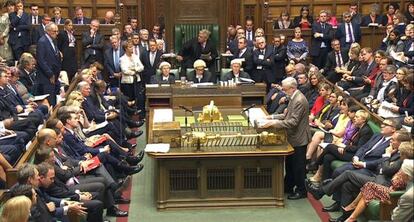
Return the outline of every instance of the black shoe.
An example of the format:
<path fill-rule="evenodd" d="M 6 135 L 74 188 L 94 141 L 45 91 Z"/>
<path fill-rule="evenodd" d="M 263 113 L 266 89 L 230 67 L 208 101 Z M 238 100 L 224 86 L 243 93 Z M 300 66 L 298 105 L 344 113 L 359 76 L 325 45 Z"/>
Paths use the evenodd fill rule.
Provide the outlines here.
<path fill-rule="evenodd" d="M 137 157 L 141 160 L 140 161 L 144 158 L 145 153 L 144 150 L 141 150 L 136 157 Z"/>
<path fill-rule="evenodd" d="M 349 216 L 344 214 L 343 213 L 340 217 L 336 218 L 331 218 L 330 217 L 329 222 L 342 222 L 346 221 L 346 220 L 350 215 Z"/>
<path fill-rule="evenodd" d="M 143 169 L 144 165 L 142 164 L 138 164 L 137 166 L 131 167 L 132 168 L 128 171 L 130 172 L 127 172 L 128 175 L 132 175 L 138 173 Z"/>
<path fill-rule="evenodd" d="M 118 187 L 115 191 L 115 193 L 114 191 L 115 196 L 120 196 L 120 195 L 122 192 L 123 191 L 130 185 L 132 177 L 130 176 L 129 176 L 125 177 L 126 178 L 120 180 L 117 185 L 119 185 L 116 187 Z"/>
<path fill-rule="evenodd" d="M 132 166 L 135 166 L 141 161 L 138 157 L 134 156 L 127 156 L 125 159 L 128 164 Z"/>
<path fill-rule="evenodd" d="M 325 212 L 335 212 L 340 210 L 340 206 L 339 202 L 334 202 L 332 205 L 325 207 L 322 208 L 322 211 Z"/>
<path fill-rule="evenodd" d="M 127 135 L 126 134 L 127 139 L 136 138 L 142 135 L 143 133 L 143 131 L 139 130 L 137 131 L 133 131 Z"/>
<path fill-rule="evenodd" d="M 313 194 L 312 195 L 316 200 L 320 200 L 325 194 L 322 189 L 323 188 L 318 188 L 312 185 L 311 185 L 307 187 L 309 193 Z"/>
<path fill-rule="evenodd" d="M 138 121 L 130 121 L 128 122 L 128 126 L 133 128 L 137 127 L 141 127 L 145 122 L 145 121 L 140 120 Z"/>
<path fill-rule="evenodd" d="M 327 179 L 322 181 L 322 185 L 325 186 L 334 180 L 332 179 Z"/>
<path fill-rule="evenodd" d="M 120 197 L 121 198 L 115 198 L 114 200 L 116 205 L 117 204 L 130 204 L 131 200 L 130 202 L 130 199 L 128 199 Z"/>
<path fill-rule="evenodd" d="M 307 197 L 306 193 L 303 193 L 295 192 L 293 193 L 287 196 L 289 197 L 286 197 L 290 200 L 295 200 L 302 199 Z"/>
<path fill-rule="evenodd" d="M 111 207 L 111 208 L 107 210 L 107 216 L 120 217 L 126 217 L 128 216 L 128 212 L 127 211 L 123 211 L 119 209 L 115 206 Z"/>

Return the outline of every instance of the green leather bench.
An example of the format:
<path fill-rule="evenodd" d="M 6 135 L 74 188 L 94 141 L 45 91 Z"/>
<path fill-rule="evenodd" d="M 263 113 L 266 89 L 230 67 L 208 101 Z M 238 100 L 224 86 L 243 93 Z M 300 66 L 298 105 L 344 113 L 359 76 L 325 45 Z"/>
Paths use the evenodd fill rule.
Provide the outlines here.
<path fill-rule="evenodd" d="M 220 34 L 219 29 L 219 25 L 217 24 L 176 24 L 174 27 L 174 50 L 178 53 L 181 49 L 183 44 L 189 40 L 193 38 L 197 37 L 199 31 L 203 29 L 207 29 L 211 32 L 210 37 L 210 38 L 217 48 L 219 45 Z"/>

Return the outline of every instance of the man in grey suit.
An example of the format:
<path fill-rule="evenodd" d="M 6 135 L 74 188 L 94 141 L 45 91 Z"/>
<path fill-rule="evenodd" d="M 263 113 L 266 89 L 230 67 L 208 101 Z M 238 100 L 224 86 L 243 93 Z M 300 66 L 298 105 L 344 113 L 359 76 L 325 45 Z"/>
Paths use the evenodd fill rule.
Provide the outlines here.
<path fill-rule="evenodd" d="M 309 109 L 308 101 L 302 93 L 297 88 L 297 81 L 292 77 L 288 77 L 282 81 L 282 87 L 289 99 L 289 103 L 286 110 L 283 114 L 271 115 L 266 118 L 270 119 L 261 128 L 266 128 L 271 126 L 277 128 L 282 128 L 286 129 L 288 137 L 288 142 L 294 147 L 294 153 L 286 158 L 285 192 L 289 194 L 288 199 L 294 200 L 304 198 L 306 198 L 306 194 L 304 181 L 306 174 L 305 164 L 306 160 L 306 149 L 311 137 L 308 119 Z"/>

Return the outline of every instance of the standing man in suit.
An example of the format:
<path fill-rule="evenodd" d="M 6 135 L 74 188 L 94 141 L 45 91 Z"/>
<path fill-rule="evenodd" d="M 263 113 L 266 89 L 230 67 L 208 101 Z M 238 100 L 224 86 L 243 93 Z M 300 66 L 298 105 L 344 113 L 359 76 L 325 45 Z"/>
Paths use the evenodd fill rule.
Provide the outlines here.
<path fill-rule="evenodd" d="M 254 67 L 253 60 L 253 52 L 252 48 L 248 47 L 247 44 L 247 39 L 243 36 L 241 36 L 236 39 L 237 43 L 237 49 L 234 53 L 234 59 L 240 59 L 242 62 L 242 67 L 245 72 L 251 75 L 252 75 Z"/>
<path fill-rule="evenodd" d="M 27 52 L 31 42 L 30 39 L 30 32 L 31 28 L 30 23 L 30 18 L 29 14 L 25 13 L 23 4 L 21 0 L 16 1 L 16 12 L 11 13 L 9 14 L 10 26 L 9 37 L 8 42 L 12 49 L 13 53 L 14 60 L 19 60 L 23 52 Z"/>
<path fill-rule="evenodd" d="M 102 52 L 104 45 L 104 36 L 99 33 L 99 25 L 100 25 L 98 20 L 95 19 L 91 21 L 90 26 L 90 30 L 82 34 L 82 43 L 84 51 L 84 58 L 83 66 L 85 67 L 89 67 L 91 63 L 98 62 L 103 65 L 103 52 Z"/>
<path fill-rule="evenodd" d="M 350 3 L 349 8 L 349 12 L 352 18 L 352 23 L 359 25 L 361 24 L 362 20 L 362 15 L 357 11 L 359 11 L 358 8 L 358 2 L 356 1 L 354 1 Z"/>
<path fill-rule="evenodd" d="M 120 40 L 118 36 L 114 35 L 113 34 L 110 38 L 111 47 L 106 50 L 104 56 L 104 66 L 109 78 L 111 87 L 119 87 L 119 79 L 121 76 L 120 58 L 124 55 L 124 51 L 122 47 L 120 47 Z"/>
<path fill-rule="evenodd" d="M 30 24 L 34 25 L 35 24 L 41 24 L 42 16 L 39 16 L 39 6 L 36 4 L 31 4 L 30 7 Z"/>
<path fill-rule="evenodd" d="M 290 99 L 286 113 L 268 116 L 269 121 L 261 127 L 266 128 L 271 126 L 277 128 L 282 128 L 286 129 L 288 137 L 288 142 L 294 147 L 294 153 L 286 158 L 285 192 L 289 192 L 288 199 L 294 200 L 304 198 L 306 198 L 305 184 L 304 182 L 306 174 L 305 172 L 306 152 L 307 145 L 310 141 L 311 137 L 308 118 L 309 108 L 308 102 L 306 98 L 297 88 L 297 81 L 292 77 L 288 77 L 282 81 L 282 86 L 283 90 Z"/>
<path fill-rule="evenodd" d="M 351 13 L 347 12 L 344 13 L 343 14 L 343 23 L 339 25 L 335 36 L 340 40 L 341 48 L 346 52 L 348 52 L 350 47 L 352 43 L 356 42 L 360 42 L 361 38 L 361 34 L 360 25 L 351 21 Z"/>
<path fill-rule="evenodd" d="M 287 64 L 288 59 L 287 58 L 287 47 L 283 44 L 281 44 L 281 40 L 280 36 L 274 36 L 273 39 L 273 48 L 274 70 L 276 74 L 275 79 L 276 79 L 276 83 L 280 84 L 282 80 L 285 76 L 285 68 Z"/>
<path fill-rule="evenodd" d="M 158 39 L 162 39 L 161 28 L 162 27 L 158 24 L 155 24 L 153 27 L 150 37 L 151 38 L 156 40 Z"/>
<path fill-rule="evenodd" d="M 61 11 L 62 11 L 60 7 L 54 7 L 53 10 L 53 14 L 54 16 L 52 20 L 55 24 L 64 24 L 65 20 L 66 19 L 62 18 Z"/>
<path fill-rule="evenodd" d="M 149 49 L 149 31 L 146 29 L 142 29 L 139 31 L 140 43 L 141 47 L 145 49 L 145 51 L 148 51 Z"/>
<path fill-rule="evenodd" d="M 207 66 L 210 71 L 214 71 L 214 63 L 216 58 L 218 54 L 215 44 L 209 38 L 211 33 L 207 29 L 203 29 L 198 32 L 198 37 L 192 39 L 185 43 L 180 51 L 177 56 L 177 60 L 181 63 L 182 75 L 186 74 L 185 73 L 187 68 L 192 68 L 193 64 L 197 59 L 201 59 L 205 62 Z"/>
<path fill-rule="evenodd" d="M 49 94 L 48 100 L 51 105 L 56 105 L 56 93 L 59 89 L 60 85 L 58 80 L 59 74 L 61 70 L 61 54 L 58 48 L 56 43 L 56 39 L 58 34 L 58 29 L 57 25 L 53 23 L 49 23 L 45 28 L 45 34 L 39 40 L 37 45 L 36 54 L 36 58 L 38 66 L 37 84 L 37 95 Z"/>
<path fill-rule="evenodd" d="M 341 49 L 339 40 L 335 39 L 333 40 L 332 41 L 331 46 L 333 49 L 332 51 L 328 53 L 327 60 L 327 61 L 324 68 L 323 67 L 324 73 L 324 74 L 328 80 L 334 83 L 338 82 L 342 77 L 342 75 L 341 74 L 336 72 L 336 68 L 340 68 L 343 67 L 348 60 L 348 53 L 344 51 Z"/>
<path fill-rule="evenodd" d="M 134 17 L 133 17 L 129 19 L 129 23 L 131 26 L 133 31 L 134 32 L 132 33 L 139 34 L 140 29 L 139 26 L 138 18 Z"/>
<path fill-rule="evenodd" d="M 252 79 L 256 82 L 263 82 L 263 81 L 267 83 L 269 89 L 271 83 L 277 82 L 276 81 L 276 76 L 272 70 L 273 66 L 273 49 L 270 45 L 266 45 L 266 39 L 263 37 L 257 37 L 256 40 L 258 47 L 257 49 L 253 51 L 253 62 L 255 66 L 255 69 L 252 74 Z"/>
<path fill-rule="evenodd" d="M 84 13 L 82 7 L 79 6 L 75 8 L 75 18 L 73 20 L 73 24 L 83 25 L 85 24 L 89 24 L 91 23 L 91 19 L 87 17 L 84 16 Z"/>
<path fill-rule="evenodd" d="M 255 38 L 254 31 L 254 27 L 253 20 L 251 18 L 247 18 L 245 24 L 245 36 L 247 40 L 248 44 L 249 47 L 253 47 L 253 43 Z"/>
<path fill-rule="evenodd" d="M 155 39 L 150 39 L 148 43 L 149 43 L 149 51 L 146 52 L 142 54 L 141 58 L 144 66 L 144 70 L 142 74 L 143 75 L 143 79 L 145 84 L 149 84 L 150 82 L 151 76 L 155 75 L 156 73 L 157 68 L 158 68 L 161 61 L 161 58 L 162 52 L 157 49 L 157 44 Z"/>
<path fill-rule="evenodd" d="M 60 31 L 58 37 L 57 36 L 58 43 L 58 47 L 61 52 L 63 56 L 62 66 L 62 70 L 66 71 L 68 75 L 70 81 L 72 80 L 74 76 L 77 71 L 77 63 L 76 42 L 76 38 L 75 40 L 73 25 L 72 20 L 68 19 L 65 20 L 64 30 Z"/>
<path fill-rule="evenodd" d="M 310 54 L 312 56 L 312 60 L 313 64 L 317 66 L 320 69 L 325 65 L 327 56 L 329 51 L 331 50 L 330 45 L 334 34 L 332 26 L 326 22 L 327 18 L 327 12 L 323 9 L 319 14 L 319 22 L 312 23 L 312 34 Z"/>

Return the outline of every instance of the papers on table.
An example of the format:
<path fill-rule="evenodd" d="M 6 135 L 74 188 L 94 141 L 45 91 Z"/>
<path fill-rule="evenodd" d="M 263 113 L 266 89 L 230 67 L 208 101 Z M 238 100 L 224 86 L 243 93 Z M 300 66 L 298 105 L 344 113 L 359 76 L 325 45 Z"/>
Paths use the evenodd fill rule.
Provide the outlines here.
<path fill-rule="evenodd" d="M 255 83 L 255 81 L 251 79 L 245 78 L 240 77 L 240 80 L 243 82 Z"/>
<path fill-rule="evenodd" d="M 266 115 L 262 109 L 260 108 L 251 108 L 248 112 L 248 114 L 250 119 L 250 123 L 253 127 L 254 125 L 255 120 L 259 120 L 263 121 L 266 116 Z"/>
<path fill-rule="evenodd" d="M 159 87 L 159 84 L 146 84 L 145 87 L 148 88 L 155 88 Z"/>
<path fill-rule="evenodd" d="M 164 109 L 154 109 L 154 112 L 153 123 L 166 122 L 172 122 L 173 120 L 173 110 L 168 108 Z"/>
<path fill-rule="evenodd" d="M 383 101 L 380 106 L 378 110 L 378 115 L 384 118 L 388 118 L 399 117 L 399 113 L 396 113 L 392 112 L 391 108 L 396 106 L 386 101 Z"/>
<path fill-rule="evenodd" d="M 228 121 L 229 122 L 238 122 L 242 124 L 242 126 L 248 126 L 248 125 L 244 116 L 240 115 L 227 115 Z"/>
<path fill-rule="evenodd" d="M 170 146 L 170 144 L 166 143 L 161 143 L 157 144 L 147 144 L 144 150 L 146 152 L 150 152 L 165 153 L 169 152 Z"/>

